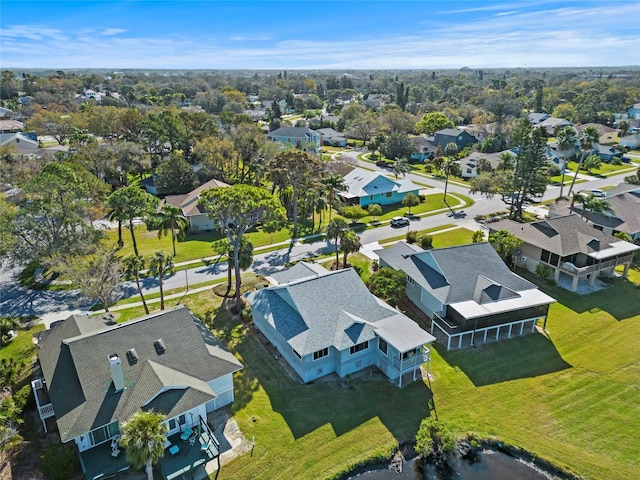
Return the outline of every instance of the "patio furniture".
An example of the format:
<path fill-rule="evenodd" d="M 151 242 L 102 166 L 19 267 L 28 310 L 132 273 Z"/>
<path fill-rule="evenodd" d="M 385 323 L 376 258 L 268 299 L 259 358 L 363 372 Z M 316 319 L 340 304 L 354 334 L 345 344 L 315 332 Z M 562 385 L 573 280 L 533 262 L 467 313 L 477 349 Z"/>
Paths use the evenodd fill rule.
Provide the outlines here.
<path fill-rule="evenodd" d="M 171 455 L 175 455 L 180 451 L 179 446 L 174 444 L 170 448 L 169 446 L 169 451 Z"/>
<path fill-rule="evenodd" d="M 165 449 L 171 446 L 172 445 L 171 441 L 167 438 L 165 441 L 164 446 Z"/>
<path fill-rule="evenodd" d="M 200 451 L 206 451 L 210 447 L 212 443 L 211 440 L 209 440 L 205 443 L 201 443 Z"/>
<path fill-rule="evenodd" d="M 190 446 L 193 446 L 195 443 L 197 439 L 197 434 L 194 433 L 189 439 L 189 442 Z"/>
<path fill-rule="evenodd" d="M 119 448 L 113 448 L 111 454 L 111 456 L 115 458 L 118 457 L 121 451 Z"/>
<path fill-rule="evenodd" d="M 184 431 L 182 433 L 180 437 L 181 440 L 186 441 L 187 441 L 193 432 L 191 428 L 190 427 L 186 427 Z"/>

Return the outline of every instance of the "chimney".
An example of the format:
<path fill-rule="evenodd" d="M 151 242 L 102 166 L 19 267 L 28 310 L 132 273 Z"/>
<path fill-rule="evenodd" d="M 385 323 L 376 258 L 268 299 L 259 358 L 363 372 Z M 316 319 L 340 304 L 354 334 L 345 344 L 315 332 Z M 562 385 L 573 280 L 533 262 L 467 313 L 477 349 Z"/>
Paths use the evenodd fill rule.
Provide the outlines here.
<path fill-rule="evenodd" d="M 111 375 L 116 393 L 123 391 L 125 387 L 124 376 L 122 368 L 122 364 L 121 360 L 117 354 L 112 354 L 107 358 L 109 359 Z"/>

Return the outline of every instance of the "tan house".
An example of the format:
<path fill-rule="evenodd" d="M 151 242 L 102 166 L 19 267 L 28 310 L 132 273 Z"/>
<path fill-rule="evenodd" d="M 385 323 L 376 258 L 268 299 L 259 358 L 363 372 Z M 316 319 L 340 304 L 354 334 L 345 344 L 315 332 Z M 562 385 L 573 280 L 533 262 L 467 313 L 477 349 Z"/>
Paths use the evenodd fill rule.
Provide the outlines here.
<path fill-rule="evenodd" d="M 616 266 L 624 266 L 623 274 L 626 278 L 635 251 L 640 250 L 640 246 L 621 240 L 591 226 L 577 215 L 571 214 L 529 223 L 520 223 L 510 220 L 504 220 L 489 224 L 491 234 L 504 229 L 523 241 L 517 253 L 516 265 L 534 273 L 539 263 L 552 267 L 554 280 L 561 286 L 575 292 L 582 283 L 593 287 L 597 277 L 612 278 Z"/>
<path fill-rule="evenodd" d="M 170 195 L 165 197 L 160 207 L 166 204 L 176 206 L 181 208 L 185 217 L 189 220 L 189 230 L 192 232 L 197 232 L 214 230 L 216 227 L 213 220 L 208 216 L 206 211 L 202 205 L 198 202 L 203 191 L 210 189 L 230 187 L 229 185 L 216 179 L 212 179 L 188 193 L 179 195 Z"/>

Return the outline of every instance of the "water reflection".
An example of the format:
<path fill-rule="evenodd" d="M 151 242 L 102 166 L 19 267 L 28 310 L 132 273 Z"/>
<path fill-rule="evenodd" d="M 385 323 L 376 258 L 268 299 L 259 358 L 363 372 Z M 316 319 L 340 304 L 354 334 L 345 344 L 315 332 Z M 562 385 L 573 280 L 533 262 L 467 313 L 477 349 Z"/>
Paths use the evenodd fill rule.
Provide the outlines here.
<path fill-rule="evenodd" d="M 406 463 L 401 473 L 389 470 L 382 470 L 367 472 L 350 478 L 361 480 L 474 480 L 494 480 L 498 479 L 521 480 L 551 480 L 556 477 L 539 470 L 531 465 L 503 453 L 488 450 L 464 459 L 452 459 L 447 467 L 438 469 L 430 465 L 424 468 L 421 463 L 414 460 Z"/>

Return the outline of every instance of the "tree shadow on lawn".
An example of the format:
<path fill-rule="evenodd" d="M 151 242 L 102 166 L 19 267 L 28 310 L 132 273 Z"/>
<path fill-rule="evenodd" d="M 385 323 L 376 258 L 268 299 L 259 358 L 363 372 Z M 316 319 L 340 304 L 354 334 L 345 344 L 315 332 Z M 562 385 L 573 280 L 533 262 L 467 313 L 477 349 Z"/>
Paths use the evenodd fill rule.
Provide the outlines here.
<path fill-rule="evenodd" d="M 534 333 L 500 342 L 486 344 L 479 347 L 453 351 L 447 351 L 445 346 L 435 344 L 434 347 L 442 358 L 450 365 L 463 371 L 476 387 L 509 381 L 517 379 L 534 377 L 572 368 L 561 356 L 552 341 L 546 336 L 540 333 Z"/>
<path fill-rule="evenodd" d="M 603 290 L 583 295 L 571 292 L 558 286 L 541 282 L 540 278 L 519 268 L 517 273 L 538 286 L 539 289 L 556 299 L 558 303 L 562 304 L 574 312 L 580 314 L 587 312 L 594 313 L 605 311 L 617 320 L 621 321 L 640 316 L 640 301 L 636 300 L 640 297 L 640 287 L 627 279 L 619 278 L 607 279 L 606 281 L 610 286 Z M 640 267 L 634 266 L 634 270 Z"/>
<path fill-rule="evenodd" d="M 258 385 L 264 389 L 269 399 L 271 408 L 282 416 L 295 439 L 299 439 L 325 425 L 330 424 L 336 435 L 340 436 L 375 418 L 379 419 L 398 442 L 413 438 L 422 419 L 429 416 L 434 407 L 432 393 L 423 381 L 419 380 L 399 389 L 386 380 L 378 380 L 379 373 L 351 379 L 333 379 L 305 385 L 290 378 L 272 354 L 258 338 L 258 334 L 251 333 L 235 346 L 242 358 L 244 369 L 241 374 L 240 384 L 236 383 L 236 403 L 247 404 Z"/>

